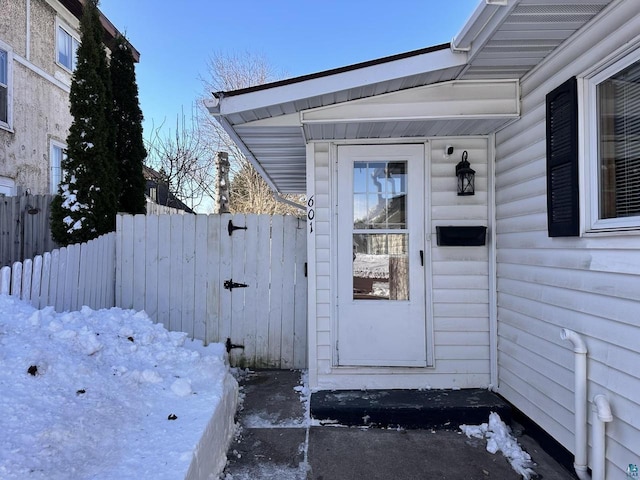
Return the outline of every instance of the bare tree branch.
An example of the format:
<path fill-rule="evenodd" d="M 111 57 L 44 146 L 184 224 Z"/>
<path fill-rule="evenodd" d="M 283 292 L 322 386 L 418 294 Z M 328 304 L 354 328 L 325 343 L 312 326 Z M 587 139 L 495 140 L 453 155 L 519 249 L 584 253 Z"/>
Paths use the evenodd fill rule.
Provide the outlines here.
<path fill-rule="evenodd" d="M 299 214 L 300 210 L 275 200 L 269 187 L 214 117 L 204 107 L 204 97 L 209 97 L 213 92 L 235 90 L 262 84 L 281 78 L 282 74 L 278 76 L 263 56 L 247 52 L 241 53 L 223 54 L 218 52 L 211 57 L 207 65 L 207 74 L 201 78 L 205 93 L 198 103 L 190 124 L 186 122 L 184 113 L 176 121 L 175 130 L 164 133 L 164 124 L 154 130 L 146 143 L 149 154 L 146 162 L 156 170 L 163 172 L 171 193 L 177 198 L 192 208 L 206 207 L 208 213 L 213 209 L 217 191 L 215 152 L 223 151 L 229 153 L 231 186 L 229 207 L 232 212 L 279 214 Z M 290 200 L 304 204 L 304 196 L 288 196 Z"/>
<path fill-rule="evenodd" d="M 198 124 L 200 128 L 200 138 L 215 150 L 228 152 L 231 165 L 230 211 L 236 213 L 299 214 L 300 210 L 275 200 L 269 186 L 257 172 L 214 117 L 209 114 L 202 101 L 198 110 Z M 277 74 L 274 69 L 262 55 L 253 54 L 249 52 L 225 54 L 217 52 L 209 59 L 207 74 L 201 78 L 205 92 L 205 98 L 209 97 L 215 92 L 236 90 L 270 82 L 285 77 L 283 73 Z M 293 201 L 304 204 L 304 196 L 288 196 Z M 217 184 L 210 182 L 209 187 Z"/>
<path fill-rule="evenodd" d="M 183 113 L 181 121 L 177 116 L 175 130 L 163 131 L 163 125 L 153 129 L 150 138 L 145 142 L 148 151 L 147 164 L 162 174 L 171 194 L 184 203 L 194 209 L 201 205 L 206 195 L 203 186 L 206 182 L 207 172 L 211 171 L 213 160 L 206 145 L 200 138 L 200 130 L 194 122 L 188 127 Z M 210 178 L 211 183 L 214 178 Z"/>

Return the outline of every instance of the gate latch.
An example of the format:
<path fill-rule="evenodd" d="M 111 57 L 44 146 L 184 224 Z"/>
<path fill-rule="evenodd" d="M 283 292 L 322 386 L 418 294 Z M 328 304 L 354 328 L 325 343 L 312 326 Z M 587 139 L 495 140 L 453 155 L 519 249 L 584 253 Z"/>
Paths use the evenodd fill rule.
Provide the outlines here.
<path fill-rule="evenodd" d="M 223 285 L 225 289 L 232 291 L 233 288 L 244 288 L 248 287 L 248 285 L 243 283 L 234 282 L 232 281 L 234 280 L 230 279 L 225 281 Z"/>
<path fill-rule="evenodd" d="M 242 345 L 232 344 L 231 340 L 228 336 L 227 340 L 226 338 L 225 347 L 228 354 L 232 349 L 243 349 L 244 351 L 244 345 Z"/>

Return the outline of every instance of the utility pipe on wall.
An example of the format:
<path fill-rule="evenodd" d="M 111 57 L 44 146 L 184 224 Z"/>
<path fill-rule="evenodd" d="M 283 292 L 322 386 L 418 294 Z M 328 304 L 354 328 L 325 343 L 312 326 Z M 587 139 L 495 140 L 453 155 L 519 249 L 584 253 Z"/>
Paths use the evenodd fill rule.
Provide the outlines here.
<path fill-rule="evenodd" d="M 593 398 L 592 437 L 592 449 L 593 453 L 592 466 L 592 476 L 593 480 L 605 480 L 605 422 L 611 422 L 613 419 L 609 402 L 605 395 L 599 394 Z"/>
<path fill-rule="evenodd" d="M 574 331 L 567 329 L 562 329 L 561 335 L 561 339 L 571 341 L 574 348 L 574 359 L 575 363 L 574 372 L 575 385 L 574 389 L 575 419 L 575 445 L 574 468 L 577 475 L 580 480 L 585 480 L 590 478 L 588 471 L 588 450 L 587 427 L 587 352 L 586 345 L 581 337 Z"/>

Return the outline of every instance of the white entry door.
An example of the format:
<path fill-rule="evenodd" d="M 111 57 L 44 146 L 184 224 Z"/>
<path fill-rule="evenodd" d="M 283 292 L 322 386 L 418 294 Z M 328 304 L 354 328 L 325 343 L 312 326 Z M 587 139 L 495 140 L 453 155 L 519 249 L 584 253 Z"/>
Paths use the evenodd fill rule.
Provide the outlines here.
<path fill-rule="evenodd" d="M 338 146 L 338 301 L 338 330 L 337 359 L 339 365 L 384 366 L 426 366 L 425 270 L 424 263 L 424 170 L 425 154 L 423 145 L 378 145 L 374 146 Z"/>

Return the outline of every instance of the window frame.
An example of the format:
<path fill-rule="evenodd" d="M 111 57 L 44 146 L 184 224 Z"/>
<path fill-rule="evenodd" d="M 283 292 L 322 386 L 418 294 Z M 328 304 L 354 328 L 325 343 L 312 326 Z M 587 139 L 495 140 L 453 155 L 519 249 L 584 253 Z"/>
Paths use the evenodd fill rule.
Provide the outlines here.
<path fill-rule="evenodd" d="M 16 191 L 15 184 L 15 180 L 9 177 L 4 176 L 0 174 L 0 197 L 5 196 L 14 196 Z"/>
<path fill-rule="evenodd" d="M 7 82 L 6 86 L 7 92 L 7 122 L 0 120 L 0 129 L 9 130 L 7 131 L 13 132 L 13 49 L 8 45 L 0 40 L 0 49 L 6 52 L 7 56 Z"/>
<path fill-rule="evenodd" d="M 54 195 L 58 193 L 58 188 L 64 177 L 64 171 L 62 167 L 62 163 L 66 154 L 67 145 L 62 142 L 57 140 L 51 139 L 49 147 L 49 189 L 50 193 Z M 60 165 L 58 166 L 53 163 L 55 157 L 54 153 L 58 148 L 61 153 L 59 158 L 60 160 Z M 54 174 L 53 172 L 54 168 L 59 168 L 59 179 L 58 183 L 54 186 Z"/>
<path fill-rule="evenodd" d="M 640 61 L 640 49 L 634 49 L 622 55 L 617 56 L 594 72 L 579 79 L 578 88 L 579 105 L 584 106 L 581 118 L 583 124 L 580 128 L 582 138 L 579 155 L 582 164 L 579 169 L 583 178 L 580 183 L 585 186 L 584 209 L 584 233 L 596 233 L 635 230 L 640 230 L 640 215 L 611 218 L 600 218 L 600 185 L 601 181 L 599 145 L 600 141 L 598 102 L 598 94 L 597 89 L 600 84 L 631 65 Z"/>
<path fill-rule="evenodd" d="M 56 20 L 55 41 L 55 63 L 69 73 L 73 73 L 77 65 L 75 56 L 76 52 L 74 50 L 71 60 L 71 66 L 66 65 L 60 61 L 60 40 L 59 31 L 61 30 L 71 38 L 72 45 L 72 49 L 75 41 L 76 45 L 76 51 L 80 44 L 80 39 L 78 35 L 74 33 L 76 31 L 57 18 Z"/>

